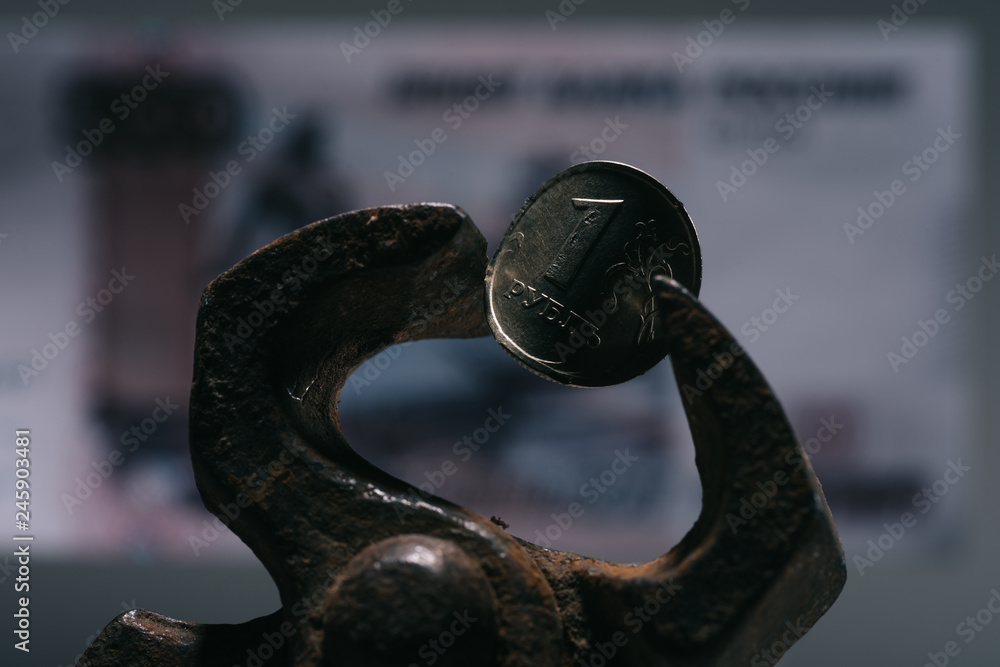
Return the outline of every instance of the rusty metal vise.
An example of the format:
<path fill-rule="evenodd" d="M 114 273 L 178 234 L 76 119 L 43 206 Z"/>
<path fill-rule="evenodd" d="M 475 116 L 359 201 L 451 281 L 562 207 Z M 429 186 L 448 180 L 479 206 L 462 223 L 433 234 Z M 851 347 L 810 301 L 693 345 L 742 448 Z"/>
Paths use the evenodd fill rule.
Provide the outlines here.
<path fill-rule="evenodd" d="M 306 226 L 262 248 L 213 281 L 204 291 L 198 318 L 194 378 L 190 401 L 190 447 L 197 485 L 206 507 L 222 519 L 225 507 L 243 508 L 228 524 L 268 569 L 280 592 L 281 608 L 269 616 L 234 625 L 203 625 L 135 609 L 114 619 L 84 653 L 80 665 L 172 666 L 176 665 L 383 666 L 569 667 L 602 665 L 691 667 L 772 664 L 832 605 L 847 579 L 843 552 L 819 483 L 778 402 L 758 369 L 722 325 L 681 285 L 665 277 L 656 284 L 662 322 L 678 387 L 696 385 L 698 372 L 716 363 L 715 378 L 708 389 L 681 393 L 694 440 L 703 496 L 701 516 L 672 550 L 645 564 L 622 564 L 546 549 L 512 536 L 490 520 L 440 498 L 414 498 L 406 485 L 354 453 L 340 429 L 336 398 L 352 369 L 390 345 L 420 338 L 481 336 L 489 333 L 482 307 L 486 241 L 465 213 L 449 205 L 421 204 L 354 211 Z M 469 286 L 448 309 L 415 327 L 413 314 L 426 311 L 448 279 Z M 741 501 L 778 479 L 773 496 L 750 518 L 741 517 Z M 275 306 L 272 315 L 249 322 L 245 317 L 263 300 Z"/>

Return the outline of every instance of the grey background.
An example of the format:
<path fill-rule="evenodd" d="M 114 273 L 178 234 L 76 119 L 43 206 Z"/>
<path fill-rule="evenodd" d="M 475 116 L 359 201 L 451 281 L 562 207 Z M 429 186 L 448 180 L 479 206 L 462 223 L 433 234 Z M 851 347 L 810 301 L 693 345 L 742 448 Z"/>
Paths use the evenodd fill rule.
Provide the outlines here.
<path fill-rule="evenodd" d="M 958 623 L 984 606 L 992 588 L 1000 588 L 1000 488 L 995 481 L 1000 471 L 1000 410 L 999 356 L 991 343 L 1000 339 L 1000 290 L 984 290 L 982 307 L 969 314 L 975 318 L 976 398 L 977 468 L 973 471 L 976 501 L 970 504 L 975 534 L 956 567 L 897 566 L 881 568 L 864 579 L 851 575 L 843 594 L 829 614 L 786 656 L 781 665 L 924 665 L 928 651 L 940 651 Z M 278 606 L 276 589 L 262 568 L 205 567 L 36 561 L 32 569 L 33 650 L 30 656 L 18 653 L 3 664 L 65 665 L 84 648 L 89 637 L 129 602 L 181 619 L 204 622 L 236 622 L 273 611 Z M 999 112 L 997 74 L 1000 69 L 1000 42 L 995 36 L 1000 23 L 1000 9 L 995 2 L 927 0 L 913 22 L 966 20 L 978 33 L 981 51 L 977 60 L 979 144 L 976 190 L 988 198 L 1000 176 L 1000 130 L 994 120 Z M 100 20 L 136 20 L 151 16 L 203 21 L 206 29 L 225 29 L 237 22 L 265 17 L 362 18 L 386 2 L 358 0 L 335 3 L 297 0 L 267 5 L 261 0 L 246 0 L 220 25 L 209 0 L 176 0 L 144 3 L 79 0 L 61 8 L 61 15 Z M 868 16 L 873 23 L 891 13 L 891 2 L 800 2 L 755 0 L 749 21 L 855 19 Z M 699 21 L 716 14 L 729 3 L 684 1 L 647 3 L 630 0 L 588 0 L 575 11 L 579 20 L 641 16 Z M 415 0 L 411 12 L 427 18 L 537 17 L 559 5 L 557 1 L 534 3 L 517 0 L 477 4 L 436 0 Z M 1000 664 L 1000 619 L 996 619 L 949 664 L 986 666 Z M 988 255 L 1000 245 L 1000 230 L 986 201 L 975 202 L 973 245 Z M 33 2 L 4 2 L 0 7 L 3 14 L 18 16 L 38 10 Z M 9 655 L 10 639 L 2 638 L 4 655 Z M 4 599 L 11 599 L 5 584 Z"/>

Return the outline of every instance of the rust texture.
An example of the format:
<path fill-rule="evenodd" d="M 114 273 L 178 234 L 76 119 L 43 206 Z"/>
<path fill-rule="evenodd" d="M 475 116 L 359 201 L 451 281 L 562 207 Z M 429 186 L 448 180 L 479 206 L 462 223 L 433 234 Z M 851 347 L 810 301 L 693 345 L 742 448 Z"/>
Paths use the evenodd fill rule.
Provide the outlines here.
<path fill-rule="evenodd" d="M 608 665 L 721 666 L 744 664 L 774 645 L 788 647 L 830 607 L 847 578 L 842 550 L 820 487 L 777 399 L 754 364 L 717 320 L 677 282 L 664 278 L 657 281 L 658 317 L 670 342 L 671 359 L 694 437 L 703 494 L 702 514 L 686 537 L 668 553 L 644 565 L 621 564 L 538 547 L 506 533 L 499 524 L 440 498 L 415 500 L 405 484 L 367 462 L 352 450 L 340 430 L 336 399 L 351 370 L 390 345 L 423 338 L 480 336 L 489 333 L 482 307 L 486 241 L 463 211 L 448 205 L 422 204 L 354 211 L 304 227 L 259 250 L 213 281 L 204 291 L 199 312 L 189 441 L 197 484 L 205 505 L 252 549 L 276 582 L 283 606 L 270 616 L 235 625 L 204 625 L 173 620 L 147 611 L 131 611 L 113 620 L 82 656 L 81 665 L 173 666 L 266 664 L 273 667 L 456 665 L 491 667 Z M 446 280 L 463 287 L 460 297 L 429 321 L 420 317 L 440 295 Z M 768 502 L 747 513 L 745 501 L 767 489 Z"/>

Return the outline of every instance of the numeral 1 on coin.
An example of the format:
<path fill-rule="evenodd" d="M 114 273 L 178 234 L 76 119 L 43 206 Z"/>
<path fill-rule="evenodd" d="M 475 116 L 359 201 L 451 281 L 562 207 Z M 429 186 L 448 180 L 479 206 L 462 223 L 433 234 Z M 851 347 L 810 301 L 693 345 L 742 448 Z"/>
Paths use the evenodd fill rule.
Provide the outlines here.
<path fill-rule="evenodd" d="M 563 289 L 568 288 L 584 260 L 609 223 L 619 211 L 624 200 L 616 200 L 573 198 L 572 203 L 575 209 L 587 211 L 563 244 L 554 260 L 549 266 L 543 277 Z"/>

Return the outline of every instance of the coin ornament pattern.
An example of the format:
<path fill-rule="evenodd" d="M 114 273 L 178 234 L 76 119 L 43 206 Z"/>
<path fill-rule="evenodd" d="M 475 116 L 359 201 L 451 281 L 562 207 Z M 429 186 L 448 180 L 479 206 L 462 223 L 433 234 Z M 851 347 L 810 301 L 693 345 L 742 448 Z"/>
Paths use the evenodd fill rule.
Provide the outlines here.
<path fill-rule="evenodd" d="M 625 250 L 626 260 L 607 269 L 605 284 L 610 288 L 606 291 L 611 293 L 611 313 L 619 309 L 617 285 L 626 284 L 632 289 L 639 290 L 643 298 L 643 303 L 640 315 L 641 320 L 639 331 L 635 342 L 638 346 L 651 342 L 658 337 L 655 327 L 658 320 L 655 315 L 658 311 L 652 285 L 652 278 L 657 275 L 665 275 L 674 279 L 673 271 L 669 260 L 678 252 L 688 257 L 693 253 L 689 245 L 675 237 L 669 241 L 653 248 L 657 239 L 653 231 L 654 221 L 635 223 L 637 235 L 635 240 L 626 245 Z"/>
<path fill-rule="evenodd" d="M 656 275 L 669 275 L 697 296 L 701 280 L 700 245 L 693 225 L 682 204 L 656 179 L 636 168 L 616 162 L 597 161 L 578 164 L 554 176 L 529 198 L 509 227 L 487 269 L 485 297 L 486 317 L 499 344 L 527 369 L 556 382 L 583 387 L 600 387 L 624 382 L 646 372 L 667 355 L 667 343 L 657 328 L 657 305 L 651 283 Z"/>

